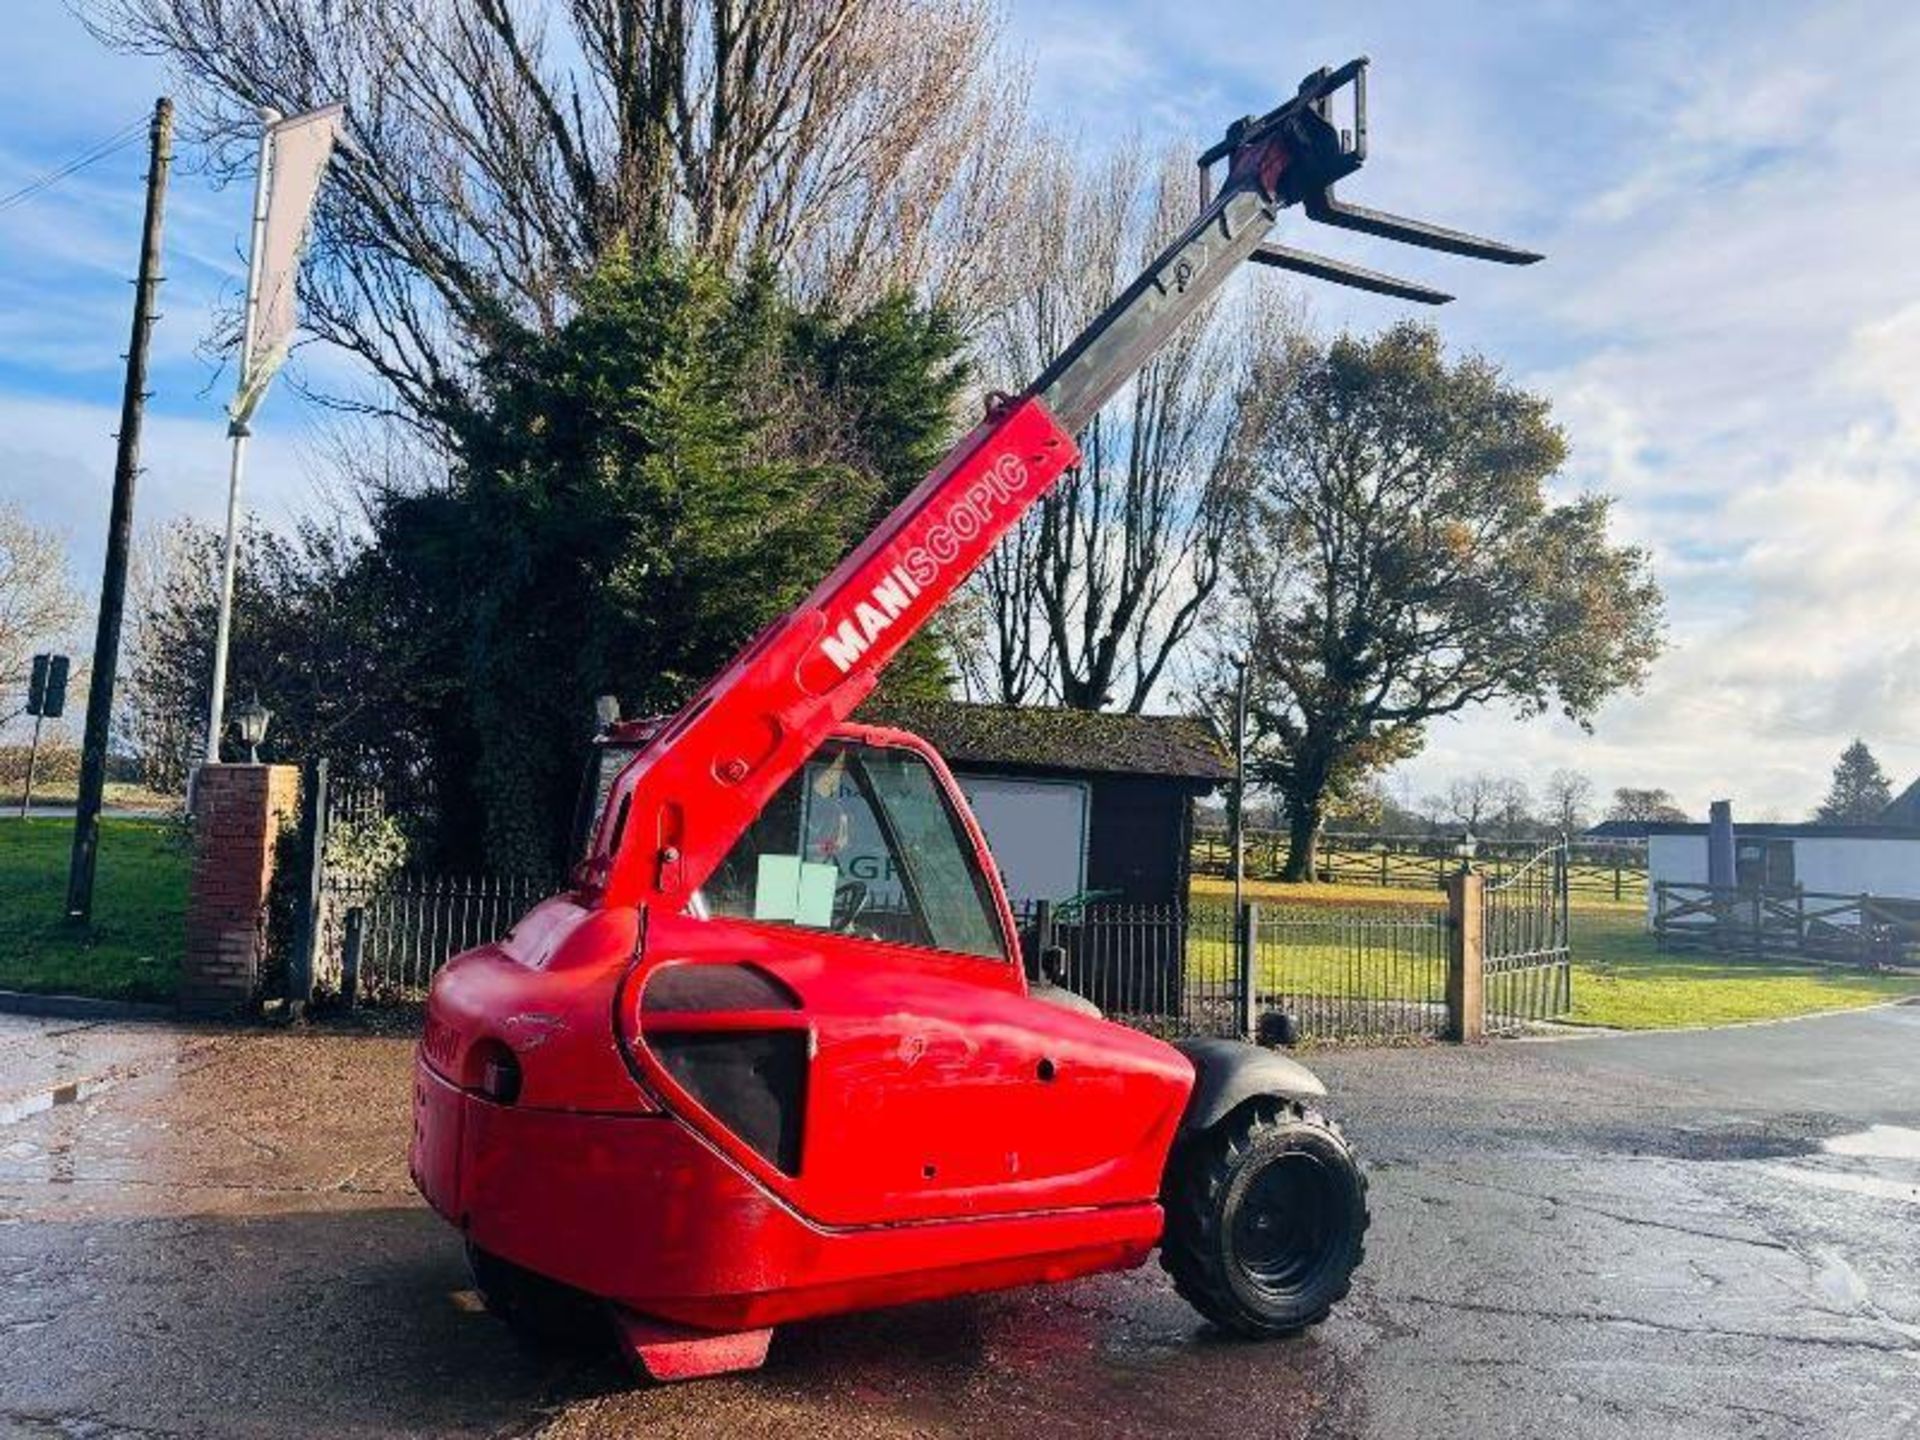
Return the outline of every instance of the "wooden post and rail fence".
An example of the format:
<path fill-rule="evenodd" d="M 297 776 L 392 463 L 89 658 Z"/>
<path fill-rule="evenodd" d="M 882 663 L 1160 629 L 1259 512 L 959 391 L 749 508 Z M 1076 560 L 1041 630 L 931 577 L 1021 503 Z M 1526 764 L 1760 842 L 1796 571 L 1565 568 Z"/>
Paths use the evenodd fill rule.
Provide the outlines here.
<path fill-rule="evenodd" d="M 1325 835 L 1317 847 L 1315 879 L 1322 883 L 1429 890 L 1442 889 L 1457 866 L 1457 836 Z M 1571 895 L 1585 901 L 1644 903 L 1647 895 L 1646 847 L 1643 841 L 1572 841 L 1568 848 L 1567 880 Z M 1245 841 L 1245 876 L 1251 880 L 1274 881 L 1280 878 L 1290 839 L 1284 831 L 1248 828 Z M 1191 856 L 1193 874 L 1226 878 L 1231 875 L 1231 841 L 1226 829 L 1201 825 L 1195 828 Z M 1502 841 L 1479 839 L 1475 865 L 1495 882 L 1527 863 L 1540 847 L 1541 841 Z"/>
<path fill-rule="evenodd" d="M 1768 889 L 1659 881 L 1653 885 L 1650 926 L 1660 949 L 1704 950 L 1753 958 L 1790 955 L 1837 963 L 1882 968 L 1911 964 L 1920 952 L 1920 901 L 1856 893 L 1808 891 L 1799 886 Z"/>

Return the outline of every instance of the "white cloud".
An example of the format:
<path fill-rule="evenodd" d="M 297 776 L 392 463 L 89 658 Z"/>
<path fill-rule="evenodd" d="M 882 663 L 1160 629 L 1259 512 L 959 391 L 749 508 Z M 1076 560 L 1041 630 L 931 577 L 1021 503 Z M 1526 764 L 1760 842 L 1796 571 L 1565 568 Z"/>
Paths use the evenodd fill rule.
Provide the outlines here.
<path fill-rule="evenodd" d="M 1549 261 L 1524 273 L 1472 267 L 1294 225 L 1290 240 L 1394 271 L 1441 279 L 1463 299 L 1437 317 L 1455 345 L 1483 350 L 1551 397 L 1575 444 L 1565 486 L 1616 494 L 1618 536 L 1649 548 L 1668 596 L 1672 646 L 1642 694 L 1605 707 L 1592 737 L 1561 721 L 1517 722 L 1493 712 L 1437 727 L 1406 778 L 1417 794 L 1476 768 L 1541 775 L 1566 763 L 1588 770 L 1601 785 L 1664 784 L 1696 809 L 1725 794 L 1744 812 L 1805 813 L 1818 798 L 1839 748 L 1858 732 L 1902 782 L 1920 765 L 1920 435 L 1920 187 L 1920 13 L 1888 0 L 1797 6 L 1778 0 L 1674 6 L 1383 6 L 1291 13 L 1276 40 L 1268 5 L 1219 5 L 1200 26 L 1181 6 L 1137 0 L 1093 13 L 1021 4 L 1015 18 L 1030 28 L 1095 26 L 1145 113 L 1194 115 L 1199 137 L 1235 113 L 1274 103 L 1303 69 L 1365 50 L 1374 56 L 1372 155 L 1354 198 L 1540 245 Z M 1388 303 L 1315 289 L 1314 306 L 1328 324 L 1373 327 L 1407 312 Z M 1094 69 L 1041 85 L 1066 110 L 1102 78 L 1101 55 L 1041 51 Z M 1223 97 L 1217 114 L 1178 106 L 1191 93 Z"/>
<path fill-rule="evenodd" d="M 0 395 L 0 476 L 5 476 L 3 494 L 22 496 L 35 523 L 53 527 L 67 538 L 75 581 L 90 599 L 97 594 L 111 497 L 118 409 L 107 405 Z M 229 448 L 219 407 L 211 403 L 204 419 L 150 412 L 142 428 L 141 473 L 136 487 L 135 526 L 143 531 L 183 517 L 218 526 L 224 520 Z M 314 493 L 305 459 L 308 435 L 301 425 L 276 426 L 262 423 L 250 445 L 244 503 L 267 524 L 284 527 L 314 507 Z"/>
<path fill-rule="evenodd" d="M 1627 174 L 1597 176 L 1599 199 L 1578 209 L 1548 245 L 1558 284 L 1539 321 L 1560 336 L 1569 357 L 1528 377 L 1551 393 L 1577 447 L 1572 477 L 1621 496 L 1621 534 L 1651 547 L 1669 593 L 1674 645 L 1642 695 L 1610 705 L 1591 739 L 1562 724 L 1523 727 L 1485 715 L 1438 731 L 1418 773 L 1579 765 L 1611 784 L 1664 784 L 1696 809 L 1725 794 L 1747 813 L 1804 814 L 1817 800 L 1841 745 L 1861 734 L 1900 783 L 1920 767 L 1920 384 L 1920 268 L 1910 237 L 1920 229 L 1920 198 L 1909 182 L 1920 160 L 1920 96 L 1906 80 L 1920 56 L 1920 33 L 1909 13 L 1874 7 L 1821 8 L 1784 29 L 1768 14 L 1649 77 L 1648 95 L 1666 98 L 1620 118 Z"/>

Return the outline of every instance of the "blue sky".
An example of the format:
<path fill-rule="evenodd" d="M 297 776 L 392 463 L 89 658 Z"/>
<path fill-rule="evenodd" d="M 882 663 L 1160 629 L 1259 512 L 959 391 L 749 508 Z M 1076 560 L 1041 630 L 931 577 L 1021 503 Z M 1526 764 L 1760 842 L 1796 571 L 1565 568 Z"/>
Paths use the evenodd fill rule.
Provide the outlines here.
<path fill-rule="evenodd" d="M 1210 140 L 1229 117 L 1271 106 L 1313 65 L 1370 53 L 1373 156 L 1352 197 L 1537 246 L 1550 260 L 1520 272 L 1369 246 L 1326 231 L 1296 241 L 1442 283 L 1462 297 L 1438 317 L 1452 344 L 1482 350 L 1552 398 L 1575 451 L 1563 483 L 1619 496 L 1619 533 L 1654 549 L 1675 642 L 1643 695 L 1610 703 L 1591 737 L 1557 721 L 1520 724 L 1493 713 L 1442 726 L 1395 783 L 1418 795 L 1477 768 L 1541 779 L 1557 764 L 1583 768 L 1602 785 L 1664 784 L 1694 809 L 1727 794 L 1748 817 L 1799 815 L 1815 802 L 1839 747 L 1862 734 L 1901 784 L 1920 772 L 1920 244 L 1920 12 L 1899 3 L 1585 3 L 1515 0 L 1503 4 L 1055 3 L 1011 0 L 1010 51 L 1033 67 L 1042 110 L 1096 146 L 1122 135 Z M 70 535 L 81 581 L 95 585 L 139 213 L 137 145 L 0 218 L 0 489 Z M 238 290 L 247 194 L 176 172 L 140 511 L 142 523 L 220 512 L 224 468 L 220 410 L 229 383 L 199 352 L 215 309 Z M 11 18 L 0 96 L 0 193 L 147 112 L 167 81 L 156 62 L 104 52 L 56 0 L 28 0 Z M 326 478 L 321 416 L 284 385 L 268 401 L 254 451 L 251 503 L 277 524 L 313 507 Z M 1319 287 L 1308 296 L 1320 324 L 1371 329 L 1404 313 L 1395 304 Z"/>

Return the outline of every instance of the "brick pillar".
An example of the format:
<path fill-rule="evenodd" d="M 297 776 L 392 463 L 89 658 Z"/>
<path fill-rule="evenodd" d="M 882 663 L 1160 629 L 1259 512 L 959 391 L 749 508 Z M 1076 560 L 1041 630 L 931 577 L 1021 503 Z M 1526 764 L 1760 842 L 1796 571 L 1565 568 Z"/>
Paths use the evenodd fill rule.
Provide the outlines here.
<path fill-rule="evenodd" d="M 256 997 L 266 945 L 266 911 L 278 835 L 298 817 L 299 768 L 287 765 L 207 764 L 198 771 L 194 789 L 195 845 L 187 910 L 185 955 L 178 998 L 183 1011 L 198 1014 L 229 1014 L 250 1004 Z"/>
<path fill-rule="evenodd" d="M 1447 980 L 1448 1038 L 1465 1043 L 1484 1039 L 1484 878 L 1478 871 L 1462 870 L 1446 876 L 1450 926 L 1450 948 Z"/>

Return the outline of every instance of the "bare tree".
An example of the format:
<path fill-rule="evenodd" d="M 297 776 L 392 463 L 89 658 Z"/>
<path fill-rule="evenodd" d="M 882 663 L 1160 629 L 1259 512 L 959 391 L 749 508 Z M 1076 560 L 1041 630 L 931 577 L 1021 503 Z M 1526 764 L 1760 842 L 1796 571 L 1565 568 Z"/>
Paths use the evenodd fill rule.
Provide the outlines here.
<path fill-rule="evenodd" d="M 1606 820 L 1627 823 L 1685 823 L 1689 817 L 1670 792 L 1663 788 L 1618 787 L 1613 792 L 1614 799 L 1607 812 Z"/>
<path fill-rule="evenodd" d="M 1513 777 L 1502 777 L 1498 782 L 1491 823 L 1502 838 L 1511 840 L 1523 838 L 1532 833 L 1537 833 L 1538 825 L 1532 813 L 1533 807 L 1531 792 L 1525 782 Z"/>
<path fill-rule="evenodd" d="M 990 550 L 972 582 L 942 612 L 943 639 L 956 664 L 963 690 L 970 699 L 1017 705 L 1037 701 L 1046 695 L 1050 656 L 1041 643 L 1044 632 L 1039 603 L 1039 527 L 1030 513 Z"/>
<path fill-rule="evenodd" d="M 1429 811 L 1476 833 L 1485 833 L 1512 796 L 1508 788 L 1513 783 L 1486 772 L 1477 772 L 1454 779 L 1442 792 L 1429 797 L 1426 803 Z"/>
<path fill-rule="evenodd" d="M 996 0 L 550 0 L 76 0 L 92 29 L 111 44 L 166 57 L 188 86 L 186 114 L 216 173 L 228 177 L 249 164 L 260 105 L 289 111 L 346 100 L 352 144 L 322 196 L 306 280 L 307 323 L 317 334 L 363 359 L 390 387 L 400 413 L 433 430 L 464 391 L 470 357 L 508 322 L 551 328 L 565 312 L 570 281 L 612 250 L 671 239 L 730 266 L 772 264 L 807 298 L 852 305 L 904 284 L 973 316 L 993 307 L 1006 227 L 1001 210 L 1021 195 L 1024 75 L 995 51 L 1002 20 Z"/>
<path fill-rule="evenodd" d="M 184 671 L 198 677 L 211 657 L 183 639 L 182 615 L 211 609 L 213 577 L 198 529 L 189 522 L 179 520 L 160 528 L 143 530 L 137 535 L 130 557 L 124 673 L 115 691 L 115 740 L 138 759 L 144 784 L 164 794 L 181 793 L 194 759 L 204 752 L 204 700 L 198 688 L 187 690 L 173 678 Z"/>
<path fill-rule="evenodd" d="M 1501 838 L 1518 840 L 1539 827 L 1532 813 L 1532 796 L 1526 783 L 1518 779 L 1479 772 L 1453 780 L 1443 792 L 1426 797 L 1421 809 L 1438 824 L 1448 822 L 1481 835 L 1497 834 Z"/>
<path fill-rule="evenodd" d="M 32 657 L 38 647 L 68 643 L 84 612 L 83 603 L 70 578 L 65 545 L 58 533 L 33 526 L 17 503 L 0 503 L 0 721 L 13 717 L 23 708 Z"/>
<path fill-rule="evenodd" d="M 1572 836 L 1588 828 L 1595 789 L 1592 780 L 1582 772 L 1568 768 L 1560 768 L 1552 772 L 1546 784 L 1543 800 L 1547 819 L 1560 833 Z"/>
<path fill-rule="evenodd" d="M 1161 683 L 1170 659 L 1192 632 L 1219 582 L 1234 493 L 1243 471 L 1235 418 L 1246 393 L 1240 380 L 1254 337 L 1244 310 L 1212 306 L 1178 335 L 1080 436 L 1083 462 L 1065 475 L 986 565 L 976 584 L 988 616 L 985 650 L 971 657 L 976 687 L 1008 704 L 1049 697 L 1073 708 L 1142 710 Z M 1133 145 L 1088 168 L 1056 141 L 1043 151 L 1023 228 L 1033 239 L 1020 294 L 990 321 L 983 343 L 983 368 L 998 384 L 1016 388 L 1035 375 L 1190 218 L 1192 207 L 1191 164 L 1184 155 L 1167 155 L 1155 166 Z"/>

